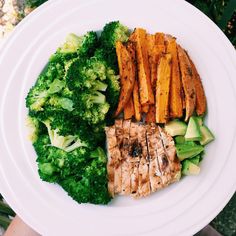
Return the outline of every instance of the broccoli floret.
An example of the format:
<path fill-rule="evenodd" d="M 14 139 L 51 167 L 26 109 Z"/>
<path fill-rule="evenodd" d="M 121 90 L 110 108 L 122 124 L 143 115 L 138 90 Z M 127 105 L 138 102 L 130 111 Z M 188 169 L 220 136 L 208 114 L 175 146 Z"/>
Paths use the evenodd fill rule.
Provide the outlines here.
<path fill-rule="evenodd" d="M 76 109 L 74 110 L 74 114 L 81 118 L 84 121 L 91 125 L 97 124 L 98 123 L 104 120 L 110 106 L 109 105 L 106 101 L 105 95 L 104 95 L 100 92 L 96 91 L 88 90 L 87 91 L 80 94 L 78 94 L 77 99 Z"/>
<path fill-rule="evenodd" d="M 102 47 L 105 48 L 110 49 L 115 47 L 116 40 L 117 41 L 125 42 L 128 40 L 129 34 L 129 30 L 126 26 L 122 25 L 119 21 L 114 21 L 105 25 L 101 34 L 100 41 Z"/>
<path fill-rule="evenodd" d="M 64 53 L 59 50 L 58 50 L 53 54 L 52 54 L 49 60 L 49 63 L 58 64 L 65 66 L 67 63 L 75 58 L 78 58 L 78 56 L 77 52 L 68 53 Z"/>
<path fill-rule="evenodd" d="M 102 61 L 97 60 L 96 58 L 92 57 L 92 58 L 85 60 L 76 59 L 69 65 L 65 76 L 68 86 L 71 90 L 78 89 L 83 89 L 85 88 L 90 89 L 94 89 L 98 88 L 98 90 L 102 91 L 106 90 L 106 84 L 102 83 L 106 78 L 106 66 L 104 62 Z"/>
<path fill-rule="evenodd" d="M 50 85 L 46 84 L 43 83 L 42 79 L 39 79 L 36 83 L 34 87 L 31 88 L 26 98 L 26 105 L 30 110 L 35 112 L 42 111 L 43 109 L 43 107 L 50 95 L 60 92 L 63 88 L 66 85 L 64 81 L 57 79 L 53 80 Z"/>
<path fill-rule="evenodd" d="M 85 35 L 80 37 L 72 34 L 67 37 L 66 41 L 51 57 L 47 66 L 39 77 L 35 85 L 30 91 L 26 99 L 26 103 L 29 110 L 31 129 L 31 138 L 38 157 L 37 159 L 39 171 L 40 179 L 50 182 L 59 183 L 68 193 L 71 196 L 80 203 L 85 202 L 89 202 L 97 204 L 107 204 L 111 198 L 109 195 L 107 187 L 106 156 L 102 148 L 97 148 L 98 146 L 105 147 L 105 136 L 104 127 L 106 126 L 108 117 L 112 114 L 117 104 L 120 88 L 115 49 L 115 41 L 119 40 L 126 41 L 128 37 L 128 29 L 117 22 L 113 22 L 105 26 L 98 46 L 97 34 L 93 32 L 89 32 Z"/>
<path fill-rule="evenodd" d="M 38 156 L 42 156 L 46 154 L 44 153 L 48 153 L 48 149 L 51 145 L 50 144 L 50 139 L 48 135 L 46 134 L 44 135 L 42 135 L 38 136 L 37 140 L 33 143 L 35 150 Z"/>
<path fill-rule="evenodd" d="M 56 109 L 61 109 L 61 108 L 69 111 L 73 111 L 74 107 L 72 106 L 74 105 L 72 100 L 68 98 L 61 97 L 57 95 L 53 96 L 49 99 L 49 103 L 51 107 L 52 106 Z"/>
<path fill-rule="evenodd" d="M 39 131 L 39 124 L 40 122 L 34 117 L 27 116 L 26 123 L 27 126 L 29 130 L 29 137 L 28 135 L 29 140 L 33 143 L 37 140 Z"/>
<path fill-rule="evenodd" d="M 59 52 L 64 53 L 72 53 L 77 52 L 78 48 L 82 45 L 83 39 L 83 37 L 84 36 L 80 37 L 72 33 L 70 34 L 68 34 L 65 41 L 58 50 Z"/>
<path fill-rule="evenodd" d="M 47 119 L 45 120 L 50 120 L 50 124 L 52 129 L 55 130 L 57 130 L 57 133 L 62 136 L 72 135 L 76 135 L 79 129 L 81 121 L 78 117 L 79 116 L 75 116 L 70 112 L 66 112 L 66 110 L 60 111 L 58 110 L 54 112 L 48 112 L 47 115 Z"/>
<path fill-rule="evenodd" d="M 107 78 L 106 83 L 108 84 L 108 88 L 106 92 L 106 97 L 107 101 L 110 105 L 112 110 L 117 106 L 120 90 L 120 88 L 119 75 L 116 75 L 113 69 L 108 68 L 107 71 Z"/>
<path fill-rule="evenodd" d="M 107 103 L 105 103 L 99 106 L 94 106 L 93 109 L 89 110 L 85 110 L 82 117 L 81 118 L 86 121 L 90 124 L 94 125 L 104 120 L 109 109 L 109 104 Z"/>
<path fill-rule="evenodd" d="M 27 127 L 29 132 L 28 135 L 29 140 L 33 143 L 37 141 L 38 137 L 41 135 L 47 134 L 47 130 L 44 124 L 38 120 L 39 119 L 35 117 L 31 117 L 29 114 L 26 119 L 26 125 Z"/>
<path fill-rule="evenodd" d="M 77 51 L 79 56 L 82 57 L 88 57 L 92 56 L 94 52 L 98 45 L 98 38 L 96 32 L 91 31 L 89 32 L 83 36 L 83 40 L 81 45 L 79 49 Z"/>
<path fill-rule="evenodd" d="M 105 154 L 102 148 L 98 147 L 95 151 L 91 152 L 87 158 L 92 161 L 84 167 L 84 171 L 82 174 L 81 178 L 77 177 L 78 178 L 70 177 L 65 179 L 60 182 L 62 186 L 68 193 L 75 200 L 80 203 L 84 203 L 88 202 L 96 204 L 106 204 L 112 199 L 108 192 L 107 185 L 107 180 L 106 163 Z"/>
<path fill-rule="evenodd" d="M 78 36 L 74 34 L 69 34 L 66 39 L 65 43 L 58 49 L 59 52 L 64 53 L 71 53 L 78 52 L 76 53 L 80 56 L 84 56 L 89 57 L 92 55 L 96 48 L 98 44 L 98 40 L 96 32 L 91 31 L 86 34 L 82 36 Z"/>
<path fill-rule="evenodd" d="M 55 147 L 59 148 L 67 152 L 70 152 L 80 147 L 86 147 L 89 145 L 85 142 L 81 141 L 81 139 L 77 136 L 73 135 L 63 136 L 58 134 L 57 130 L 54 130 L 51 128 L 50 121 L 44 121 L 44 123 L 46 126 L 48 130 L 48 133 L 50 140 L 51 145 Z"/>
<path fill-rule="evenodd" d="M 93 104 L 104 104 L 106 100 L 105 95 L 100 92 L 96 91 L 89 91 L 89 90 L 85 92 L 77 95 L 79 96 L 77 97 L 79 104 L 80 107 L 78 108 L 85 108 L 86 110 L 91 108 L 95 105 Z"/>
<path fill-rule="evenodd" d="M 115 45 L 116 41 L 126 42 L 128 39 L 129 35 L 129 31 L 127 27 L 123 25 L 118 21 L 114 21 L 105 25 L 101 34 L 100 41 L 101 49 L 99 49 L 99 54 L 101 57 L 102 55 L 105 60 L 108 66 L 112 68 L 115 72 L 116 73 L 118 73 L 117 55 L 116 54 Z"/>
<path fill-rule="evenodd" d="M 77 175 L 81 174 L 79 167 L 83 168 L 87 162 L 87 157 L 90 149 L 86 147 L 80 147 L 70 152 L 67 152 L 51 145 L 50 139 L 48 135 L 41 135 L 34 144 L 34 146 L 38 156 L 37 160 L 39 169 L 39 174 L 42 179 L 49 182 L 56 182 L 65 177 L 70 175 Z"/>

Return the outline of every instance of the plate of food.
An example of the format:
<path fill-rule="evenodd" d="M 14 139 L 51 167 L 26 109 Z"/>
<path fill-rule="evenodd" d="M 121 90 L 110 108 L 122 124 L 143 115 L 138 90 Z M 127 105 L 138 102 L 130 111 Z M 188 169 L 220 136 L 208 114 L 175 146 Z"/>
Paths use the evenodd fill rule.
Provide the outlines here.
<path fill-rule="evenodd" d="M 42 235 L 157 235 L 193 235 L 217 215 L 236 190 L 235 163 L 235 125 L 236 113 L 233 108 L 236 103 L 235 91 L 236 55 L 233 47 L 221 31 L 202 13 L 184 1 L 109 1 L 105 0 L 89 1 L 58 0 L 46 2 L 20 23 L 4 46 L 0 56 L 1 84 L 1 120 L 1 163 L 0 170 L 1 192 L 19 216 Z"/>

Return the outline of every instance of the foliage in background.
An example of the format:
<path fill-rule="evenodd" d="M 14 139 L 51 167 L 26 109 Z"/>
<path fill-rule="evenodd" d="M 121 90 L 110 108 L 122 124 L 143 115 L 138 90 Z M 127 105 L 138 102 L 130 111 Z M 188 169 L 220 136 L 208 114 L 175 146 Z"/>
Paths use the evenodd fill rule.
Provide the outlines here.
<path fill-rule="evenodd" d="M 25 6 L 31 8 L 35 8 L 39 6 L 48 0 L 25 0 Z"/>
<path fill-rule="evenodd" d="M 11 218 L 15 216 L 15 214 L 13 210 L 4 202 L 3 198 L 0 193 L 0 226 L 4 228 L 5 229 L 7 228 L 11 221 Z"/>
<path fill-rule="evenodd" d="M 236 234 L 236 193 L 224 209 L 211 223 L 212 226 L 219 232 L 223 235 L 226 236 L 235 236 Z"/>
<path fill-rule="evenodd" d="M 195 6 L 200 10 L 203 12 L 210 18 L 223 30 L 226 35 L 230 40 L 235 47 L 236 47 L 236 0 L 187 0 L 187 1 Z M 35 8 L 48 0 L 26 0 L 24 5 L 28 8 Z"/>
<path fill-rule="evenodd" d="M 223 31 L 235 47 L 236 47 L 236 0 L 187 0 L 187 1 L 195 6 L 200 10 L 203 12 L 217 24 Z"/>

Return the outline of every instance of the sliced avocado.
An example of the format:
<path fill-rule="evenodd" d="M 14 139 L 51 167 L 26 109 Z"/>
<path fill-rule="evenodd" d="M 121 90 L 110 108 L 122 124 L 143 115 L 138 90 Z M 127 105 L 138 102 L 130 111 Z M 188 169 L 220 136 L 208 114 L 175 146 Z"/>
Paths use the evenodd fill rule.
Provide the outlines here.
<path fill-rule="evenodd" d="M 190 117 L 189 124 L 188 122 L 187 130 L 185 136 L 185 140 L 188 141 L 200 141 L 201 139 L 201 134 L 199 125 L 197 120 L 196 117 Z"/>
<path fill-rule="evenodd" d="M 204 125 L 200 127 L 200 130 L 202 137 L 200 141 L 201 146 L 202 145 L 205 145 L 214 140 L 214 136 L 207 126 Z"/>
<path fill-rule="evenodd" d="M 201 160 L 201 156 L 199 155 L 198 155 L 194 157 L 189 159 L 187 159 L 193 163 L 193 164 L 198 165 L 199 165 L 199 164 Z"/>
<path fill-rule="evenodd" d="M 165 128 L 166 132 L 170 134 L 171 136 L 184 135 L 185 135 L 187 129 L 187 125 L 183 122 L 178 120 L 174 120 L 169 122 L 165 125 Z"/>
<path fill-rule="evenodd" d="M 182 174 L 185 175 L 198 175 L 200 172 L 200 167 L 196 165 L 190 161 L 188 160 L 186 160 L 182 162 Z"/>
<path fill-rule="evenodd" d="M 203 118 L 201 116 L 197 116 L 196 119 L 198 123 L 199 127 L 203 125 Z"/>
<path fill-rule="evenodd" d="M 196 146 L 197 145 L 196 142 L 192 141 L 186 141 L 184 136 L 177 136 L 175 137 L 174 138 L 175 144 L 185 144 L 191 146 Z"/>
<path fill-rule="evenodd" d="M 184 136 L 176 136 L 174 139 L 176 144 L 184 144 L 185 143 L 185 139 Z"/>
<path fill-rule="evenodd" d="M 200 145 L 194 144 L 194 146 L 187 144 L 176 144 L 176 149 L 177 155 L 180 161 L 181 161 L 187 158 L 191 158 L 196 156 L 201 153 L 204 149 L 204 147 Z"/>

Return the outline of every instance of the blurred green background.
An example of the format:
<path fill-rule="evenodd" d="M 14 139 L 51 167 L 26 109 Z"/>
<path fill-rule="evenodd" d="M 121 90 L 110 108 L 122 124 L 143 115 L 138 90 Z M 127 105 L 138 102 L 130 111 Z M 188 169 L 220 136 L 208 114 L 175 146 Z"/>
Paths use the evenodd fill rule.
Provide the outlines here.
<path fill-rule="evenodd" d="M 188 2 L 195 6 L 213 20 L 225 34 L 236 48 L 236 0 L 188 0 Z M 236 193 L 228 204 L 223 210 L 210 224 L 220 233 L 224 236 L 236 236 Z M 15 214 L 10 208 L 4 201 L 0 194 L 0 226 L 6 228 L 10 223 L 12 218 Z M 25 0 L 23 4 L 23 8 L 21 12 L 19 17 L 22 18 L 34 9 L 48 0 Z"/>

